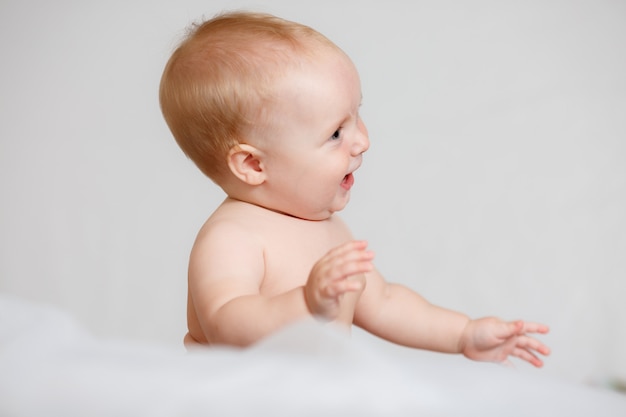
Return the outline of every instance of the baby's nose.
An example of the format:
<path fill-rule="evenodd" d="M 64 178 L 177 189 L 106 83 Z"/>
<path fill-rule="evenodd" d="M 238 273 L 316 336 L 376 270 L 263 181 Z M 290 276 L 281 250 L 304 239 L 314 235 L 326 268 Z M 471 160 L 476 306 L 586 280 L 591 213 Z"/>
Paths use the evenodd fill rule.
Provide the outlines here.
<path fill-rule="evenodd" d="M 359 155 L 363 153 L 368 150 L 370 145 L 368 133 L 367 129 L 365 125 L 361 119 L 359 119 L 358 124 L 358 130 L 353 147 L 353 155 Z"/>

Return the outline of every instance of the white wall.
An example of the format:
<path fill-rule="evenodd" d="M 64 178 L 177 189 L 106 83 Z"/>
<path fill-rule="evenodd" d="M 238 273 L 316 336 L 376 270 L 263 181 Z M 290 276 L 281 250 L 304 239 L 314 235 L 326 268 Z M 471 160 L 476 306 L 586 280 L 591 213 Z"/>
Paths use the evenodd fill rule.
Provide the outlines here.
<path fill-rule="evenodd" d="M 351 55 L 362 75 L 364 97 L 363 116 L 369 127 L 372 145 L 357 176 L 351 204 L 342 214 L 359 238 L 367 238 L 376 252 L 378 266 L 389 280 L 403 282 L 436 302 L 477 316 L 490 314 L 541 321 L 552 325 L 552 334 L 544 339 L 555 349 L 544 371 L 578 381 L 626 374 L 626 255 L 626 3 L 618 1 L 413 1 L 246 1 L 138 0 L 125 2 L 1 0 L 0 9 L 0 291 L 68 309 L 97 335 L 179 344 L 185 330 L 186 260 L 197 229 L 224 195 L 181 154 L 161 118 L 156 95 L 163 65 L 187 23 L 229 8 L 252 8 L 306 23 L 326 34 Z"/>

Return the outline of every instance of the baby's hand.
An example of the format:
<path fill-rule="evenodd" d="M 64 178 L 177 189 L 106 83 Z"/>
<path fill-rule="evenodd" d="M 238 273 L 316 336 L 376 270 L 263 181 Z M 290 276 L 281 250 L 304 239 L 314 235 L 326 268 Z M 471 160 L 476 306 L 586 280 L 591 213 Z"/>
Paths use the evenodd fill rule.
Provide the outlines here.
<path fill-rule="evenodd" d="M 314 265 L 304 288 L 305 298 L 310 311 L 314 315 L 329 320 L 334 320 L 339 316 L 341 297 L 347 292 L 361 291 L 365 285 L 365 281 L 349 278 L 373 270 L 372 260 L 374 256 L 373 252 L 367 250 L 367 241 L 352 241 L 331 250 Z"/>
<path fill-rule="evenodd" d="M 541 367 L 544 363 L 537 357 L 537 353 L 548 356 L 550 349 L 539 341 L 527 335 L 527 333 L 537 333 L 544 334 L 549 332 L 548 327 L 541 324 L 521 321 L 507 322 L 494 318 L 483 318 L 469 321 L 462 335 L 460 343 L 460 350 L 467 357 L 474 360 L 498 362 L 509 364 L 508 356 L 514 356 L 526 361 L 537 367 Z"/>

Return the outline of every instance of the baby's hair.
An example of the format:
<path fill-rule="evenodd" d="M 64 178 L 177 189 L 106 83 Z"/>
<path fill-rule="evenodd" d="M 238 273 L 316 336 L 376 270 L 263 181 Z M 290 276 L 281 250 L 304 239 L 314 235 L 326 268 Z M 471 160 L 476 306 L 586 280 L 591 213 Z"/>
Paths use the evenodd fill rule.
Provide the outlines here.
<path fill-rule="evenodd" d="M 227 156 L 230 149 L 240 143 L 246 143 L 246 135 L 251 134 L 264 106 L 272 99 L 272 87 L 285 69 L 293 66 L 321 45 L 338 48 L 324 36 L 307 26 L 266 14 L 243 12 L 232 12 L 221 14 L 205 22 L 193 25 L 185 38 L 171 56 L 164 70 L 160 86 L 160 104 L 165 119 L 179 146 L 204 174 L 219 184 L 228 171 Z"/>

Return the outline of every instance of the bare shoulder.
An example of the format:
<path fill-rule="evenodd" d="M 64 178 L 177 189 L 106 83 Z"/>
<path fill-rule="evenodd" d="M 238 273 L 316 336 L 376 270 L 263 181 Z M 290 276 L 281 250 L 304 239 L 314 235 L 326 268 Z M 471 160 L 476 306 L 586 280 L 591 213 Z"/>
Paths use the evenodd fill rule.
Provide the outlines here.
<path fill-rule="evenodd" d="M 239 212 L 243 206 L 228 204 L 222 204 L 207 220 L 198 233 L 189 258 L 188 281 L 189 296 L 188 323 L 191 335 L 198 340 L 202 340 L 203 336 L 199 326 L 208 317 L 227 301 L 235 297 L 248 294 L 258 294 L 264 278 L 265 269 L 264 260 L 264 244 L 258 237 L 258 233 L 249 225 L 254 224 L 254 212 L 248 213 Z"/>
<path fill-rule="evenodd" d="M 264 260 L 264 244 L 255 228 L 249 226 L 259 223 L 258 214 L 242 205 L 224 202 L 206 221 L 198 233 L 189 258 L 188 281 L 188 289 L 189 293 L 187 315 L 189 334 L 186 340 L 187 345 L 193 340 L 203 343 L 209 342 L 209 336 L 203 329 L 210 328 L 210 319 L 217 310 L 231 299 L 243 295 L 258 294 L 264 278 L 265 269 Z"/>
<path fill-rule="evenodd" d="M 191 253 L 189 276 L 190 282 L 198 280 L 226 280 L 233 282 L 253 284 L 258 289 L 264 279 L 269 277 L 275 284 L 281 277 L 296 274 L 295 268 L 303 268 L 296 275 L 306 278 L 305 272 L 318 259 L 329 250 L 352 239 L 351 233 L 345 222 L 339 217 L 334 215 L 324 221 L 311 221 L 296 218 L 247 203 L 227 199 L 204 224 L 198 234 Z"/>
<path fill-rule="evenodd" d="M 197 234 L 194 244 L 194 251 L 196 248 L 207 249 L 206 246 L 210 246 L 214 241 L 218 241 L 222 244 L 227 244 L 232 241 L 242 241 L 249 242 L 254 240 L 255 233 L 254 229 L 249 227 L 255 223 L 249 216 L 230 212 L 233 210 L 225 210 L 220 206 L 206 221 Z"/>
<path fill-rule="evenodd" d="M 259 214 L 242 204 L 234 204 L 225 202 L 212 214 L 199 231 L 193 246 L 190 258 L 190 280 L 197 277 L 229 275 L 228 269 L 235 268 L 244 261 L 248 266 L 255 265 L 254 260 L 262 257 L 263 245 L 258 233 L 253 226 L 259 222 Z"/>

